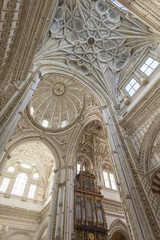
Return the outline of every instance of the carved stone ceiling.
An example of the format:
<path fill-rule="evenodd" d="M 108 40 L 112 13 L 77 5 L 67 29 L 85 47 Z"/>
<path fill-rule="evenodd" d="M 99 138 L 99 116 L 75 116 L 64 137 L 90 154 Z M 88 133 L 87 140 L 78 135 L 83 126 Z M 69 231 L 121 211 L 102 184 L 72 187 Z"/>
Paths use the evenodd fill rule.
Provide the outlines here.
<path fill-rule="evenodd" d="M 32 166 L 36 166 L 43 177 L 49 177 L 50 171 L 51 169 L 54 165 L 54 156 L 46 145 L 40 141 L 30 141 L 32 142 L 27 142 L 22 144 L 15 148 L 11 154 L 11 157 L 8 162 L 9 165 L 13 164 L 17 162 L 28 164 Z"/>
<path fill-rule="evenodd" d="M 82 160 L 86 158 L 84 156 L 88 157 L 92 162 L 93 166 L 99 168 L 99 169 L 102 168 L 109 171 L 112 171 L 112 166 L 111 157 L 109 152 L 109 148 L 106 135 L 100 122 L 96 120 L 89 123 L 84 130 L 80 140 L 78 150 L 77 148 L 77 153 L 78 157 L 77 160 L 80 161 L 84 161 Z"/>
<path fill-rule="evenodd" d="M 74 123 L 81 114 L 83 110 L 84 106 L 84 95 L 82 89 L 79 84 L 63 75 L 57 74 L 45 74 L 43 81 L 40 82 L 34 94 L 29 103 L 27 110 L 29 117 L 35 125 L 48 131 L 54 131 L 64 129 Z"/>
<path fill-rule="evenodd" d="M 116 104 L 116 85 L 118 81 L 118 76 L 120 72 L 132 56 L 139 55 L 143 49 L 158 41 L 158 36 L 149 31 L 147 27 L 142 24 L 140 27 L 127 19 L 127 13 L 123 13 L 123 18 L 119 13 L 112 9 L 112 5 L 108 5 L 102 1 L 82 0 L 64 0 L 58 7 L 50 29 L 50 36 L 48 40 L 35 56 L 34 63 L 40 65 L 59 62 L 63 67 L 64 64 L 86 76 L 92 84 L 97 82 Z"/>

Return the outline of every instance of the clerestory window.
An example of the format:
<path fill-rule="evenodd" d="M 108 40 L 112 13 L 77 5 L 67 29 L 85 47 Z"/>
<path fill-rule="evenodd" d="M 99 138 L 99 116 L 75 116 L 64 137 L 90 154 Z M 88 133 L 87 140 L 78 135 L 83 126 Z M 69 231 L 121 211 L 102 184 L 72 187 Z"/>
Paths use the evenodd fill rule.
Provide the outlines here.
<path fill-rule="evenodd" d="M 11 193 L 18 196 L 22 196 L 27 182 L 28 177 L 27 176 L 25 173 L 22 173 L 18 174 L 18 175 L 16 179 Z"/>
<path fill-rule="evenodd" d="M 148 58 L 145 62 L 140 69 L 142 72 L 148 76 L 150 76 L 150 75 L 155 69 L 159 64 L 159 62 L 150 57 L 148 57 Z"/>
<path fill-rule="evenodd" d="M 127 85 L 126 85 L 125 89 L 129 95 L 130 96 L 132 97 L 138 89 L 139 89 L 140 85 L 133 77 Z"/>
<path fill-rule="evenodd" d="M 36 185 L 32 184 L 31 183 L 28 194 L 28 198 L 33 199 L 35 194 L 36 189 Z"/>
<path fill-rule="evenodd" d="M 110 172 L 103 171 L 104 183 L 104 184 L 106 188 L 110 188 L 114 190 L 117 190 L 117 187 L 114 175 L 113 173 L 108 173 Z"/>
<path fill-rule="evenodd" d="M 7 189 L 9 184 L 10 180 L 9 178 L 4 178 L 1 184 L 0 188 L 0 192 L 6 192 Z"/>

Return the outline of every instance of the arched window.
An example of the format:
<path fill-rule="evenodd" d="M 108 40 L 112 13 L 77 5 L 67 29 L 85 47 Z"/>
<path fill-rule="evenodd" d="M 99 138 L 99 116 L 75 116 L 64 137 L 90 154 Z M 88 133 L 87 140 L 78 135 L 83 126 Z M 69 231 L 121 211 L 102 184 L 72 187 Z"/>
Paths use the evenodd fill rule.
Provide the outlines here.
<path fill-rule="evenodd" d="M 32 184 L 31 183 L 28 194 L 28 198 L 33 199 L 35 194 L 36 189 L 36 185 Z"/>
<path fill-rule="evenodd" d="M 22 196 L 27 182 L 28 177 L 27 176 L 25 173 L 22 173 L 18 174 L 18 175 L 15 182 L 11 193 L 15 195 Z"/>
<path fill-rule="evenodd" d="M 9 184 L 10 180 L 9 178 L 4 178 L 0 187 L 0 192 L 6 192 L 7 189 Z"/>

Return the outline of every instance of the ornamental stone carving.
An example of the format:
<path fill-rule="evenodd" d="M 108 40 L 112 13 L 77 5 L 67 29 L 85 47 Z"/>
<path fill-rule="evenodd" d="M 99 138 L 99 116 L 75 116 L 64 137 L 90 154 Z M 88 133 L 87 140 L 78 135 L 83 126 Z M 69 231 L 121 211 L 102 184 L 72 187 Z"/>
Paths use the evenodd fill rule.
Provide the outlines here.
<path fill-rule="evenodd" d="M 34 62 L 36 64 L 42 65 L 46 63 L 58 63 L 67 65 L 74 70 L 78 71 L 98 83 L 109 95 L 111 99 L 114 99 L 113 93 L 115 92 L 119 73 L 124 67 L 132 56 L 138 55 L 142 50 L 145 47 L 149 46 L 158 41 L 158 36 L 148 31 L 147 26 L 138 26 L 132 18 L 132 23 L 123 13 L 123 17 L 109 4 L 99 1 L 85 0 L 71 1 L 64 0 L 61 5 L 57 8 L 56 13 L 50 28 L 50 36 L 47 42 L 39 51 L 35 57 Z"/>

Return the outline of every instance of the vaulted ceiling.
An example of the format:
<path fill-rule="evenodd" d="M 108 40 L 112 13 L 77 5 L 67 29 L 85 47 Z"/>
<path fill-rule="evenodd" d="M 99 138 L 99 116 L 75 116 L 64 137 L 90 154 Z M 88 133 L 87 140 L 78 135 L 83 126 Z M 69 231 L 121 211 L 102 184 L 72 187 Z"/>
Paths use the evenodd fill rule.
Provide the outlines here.
<path fill-rule="evenodd" d="M 106 3 L 103 1 L 97 1 L 87 0 L 79 1 L 65 0 L 60 2 L 50 27 L 49 38 L 36 55 L 34 59 L 34 64 L 38 65 L 53 64 L 57 65 L 57 63 L 62 66 L 67 65 L 72 71 L 76 71 L 80 73 L 94 85 L 98 84 L 107 94 L 114 103 L 116 103 L 116 87 L 119 80 L 119 73 L 121 71 L 131 58 L 134 59 L 138 58 L 142 51 L 146 48 L 159 41 L 159 34 L 151 32 L 148 27 L 138 20 L 129 19 L 127 11 L 121 11 L 110 3 Z"/>

